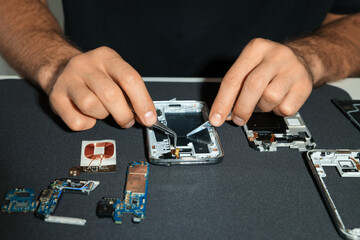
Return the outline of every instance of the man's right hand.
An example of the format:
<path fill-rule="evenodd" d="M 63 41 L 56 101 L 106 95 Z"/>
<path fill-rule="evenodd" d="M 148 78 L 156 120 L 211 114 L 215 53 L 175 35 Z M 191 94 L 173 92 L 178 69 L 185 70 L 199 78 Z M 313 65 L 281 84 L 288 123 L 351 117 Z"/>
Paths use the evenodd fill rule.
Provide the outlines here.
<path fill-rule="evenodd" d="M 107 47 L 101 47 L 94 50 L 74 56 L 67 64 L 64 69 L 54 82 L 48 93 L 51 106 L 54 112 L 61 117 L 68 127 L 75 131 L 79 131 L 92 128 L 95 124 L 97 119 L 104 119 L 110 114 L 121 127 L 125 128 L 129 128 L 134 125 L 135 119 L 145 126 L 151 126 L 156 122 L 157 116 L 153 102 L 139 73 L 135 70 L 126 62 L 113 50 Z"/>

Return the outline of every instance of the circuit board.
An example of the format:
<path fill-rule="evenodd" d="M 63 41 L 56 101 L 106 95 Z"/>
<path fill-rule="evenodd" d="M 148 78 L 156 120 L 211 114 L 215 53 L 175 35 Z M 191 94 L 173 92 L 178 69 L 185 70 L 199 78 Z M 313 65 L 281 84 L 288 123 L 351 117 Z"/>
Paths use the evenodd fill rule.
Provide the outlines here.
<path fill-rule="evenodd" d="M 51 183 L 50 188 L 43 190 L 39 198 L 40 203 L 36 214 L 38 217 L 42 217 L 46 221 L 48 220 L 54 222 L 59 219 L 59 223 L 65 223 L 60 221 L 62 217 L 53 218 L 48 216 L 53 214 L 60 199 L 61 195 L 65 192 L 76 192 L 84 194 L 89 194 L 93 190 L 99 185 L 99 181 L 85 180 L 63 179 L 58 179 Z M 77 221 L 71 222 L 71 218 L 67 218 L 68 224 L 76 224 L 79 219 L 73 219 Z"/>
<path fill-rule="evenodd" d="M 133 213 L 133 222 L 138 223 L 145 218 L 148 180 L 149 164 L 146 162 L 140 161 L 136 161 L 131 163 L 128 168 L 127 175 L 124 200 L 122 200 L 115 198 L 104 198 L 98 203 L 97 210 L 97 214 L 99 218 L 108 217 L 112 217 L 116 224 L 122 224 L 122 217 L 123 213 Z"/>
<path fill-rule="evenodd" d="M 286 147 L 298 149 L 300 151 L 307 151 L 315 148 L 316 145 L 309 130 L 308 129 L 299 113 L 297 113 L 293 116 L 285 117 L 278 116 L 271 112 L 254 112 L 247 124 L 244 125 L 244 130 L 249 141 L 250 146 L 261 152 L 276 152 L 278 147 Z"/>
<path fill-rule="evenodd" d="M 10 190 L 6 193 L 5 200 L 8 201 L 8 204 L 2 206 L 2 212 L 6 212 L 10 213 L 13 212 L 32 212 L 36 210 L 37 206 L 37 201 L 35 201 L 35 194 L 33 189 L 29 188 L 18 188 Z"/>

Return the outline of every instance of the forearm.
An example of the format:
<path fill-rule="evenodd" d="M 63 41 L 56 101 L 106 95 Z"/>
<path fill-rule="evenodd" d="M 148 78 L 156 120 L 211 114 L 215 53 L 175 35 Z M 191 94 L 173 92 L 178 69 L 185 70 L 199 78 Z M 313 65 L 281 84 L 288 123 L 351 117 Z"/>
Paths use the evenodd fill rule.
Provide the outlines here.
<path fill-rule="evenodd" d="M 52 84 L 51 83 L 62 68 L 70 58 L 80 53 L 80 51 L 69 44 L 66 40 L 58 23 L 47 7 L 46 1 L 32 0 L 0 0 L 0 52 L 13 68 L 23 77 L 32 81 L 41 87 L 44 91 L 49 92 Z"/>
<path fill-rule="evenodd" d="M 292 41 L 286 43 L 296 54 L 308 69 L 310 75 L 313 79 L 314 86 L 317 86 L 351 76 L 360 76 L 360 14 L 355 14 L 332 22 L 323 26 L 313 33 L 308 36 Z"/>

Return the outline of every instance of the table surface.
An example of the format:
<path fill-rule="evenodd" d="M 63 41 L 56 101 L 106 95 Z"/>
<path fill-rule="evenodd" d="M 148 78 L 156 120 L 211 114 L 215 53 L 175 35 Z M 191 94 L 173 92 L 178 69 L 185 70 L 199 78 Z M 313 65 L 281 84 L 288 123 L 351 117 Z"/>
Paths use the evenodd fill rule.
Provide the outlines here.
<path fill-rule="evenodd" d="M 33 213 L 23 214 L 0 213 L 0 235 L 2 239 L 108 239 L 116 237 L 122 239 L 145 239 L 239 239 L 340 239 L 317 189 L 305 160 L 304 154 L 294 149 L 284 149 L 271 153 L 261 153 L 250 148 L 242 128 L 226 123 L 218 130 L 225 154 L 223 162 L 214 165 L 161 167 L 152 165 L 150 167 L 146 218 L 139 224 L 132 224 L 130 216 L 125 216 L 121 225 L 114 224 L 111 219 L 100 219 L 96 217 L 95 210 L 97 202 L 103 197 L 112 197 L 123 198 L 123 192 L 127 167 L 130 161 L 146 160 L 144 129 L 139 125 L 127 130 L 119 128 L 110 117 L 99 122 L 91 130 L 80 132 L 71 132 L 50 109 L 47 96 L 24 81 L 2 80 L 0 84 L 0 151 L 1 155 L 0 168 L 0 204 L 3 204 L 6 191 L 18 187 L 34 188 L 37 196 L 56 178 L 67 177 L 69 167 L 78 165 L 80 161 L 81 140 L 90 140 L 112 139 L 116 141 L 117 161 L 117 173 L 83 174 L 80 178 L 100 181 L 100 185 L 88 196 L 65 193 L 54 215 L 85 218 L 87 222 L 84 227 L 58 224 L 46 223 L 34 217 Z M 351 98 L 346 92 L 338 88 L 330 86 L 324 86 L 314 90 L 300 112 L 315 140 L 319 149 L 347 148 L 352 149 L 359 148 L 359 132 L 330 101 L 333 98 Z M 147 87 L 154 100 L 166 100 L 176 97 L 180 100 L 202 100 L 211 105 L 220 83 L 203 82 L 181 83 L 146 82 Z M 348 222 L 357 220 L 360 209 L 356 208 L 351 216 L 345 216 Z M 347 192 L 349 196 L 360 196 L 360 187 Z"/>

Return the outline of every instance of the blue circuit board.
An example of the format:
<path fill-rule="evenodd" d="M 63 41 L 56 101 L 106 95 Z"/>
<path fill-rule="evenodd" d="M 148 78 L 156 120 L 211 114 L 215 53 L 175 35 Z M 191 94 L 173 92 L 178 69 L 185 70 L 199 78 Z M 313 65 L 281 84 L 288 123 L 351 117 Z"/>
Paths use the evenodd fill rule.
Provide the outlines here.
<path fill-rule="evenodd" d="M 58 179 L 51 183 L 50 187 L 42 192 L 39 198 L 40 203 L 37 212 L 37 216 L 42 217 L 53 214 L 56 208 L 58 202 L 63 192 L 76 192 L 86 194 L 88 194 L 100 183 L 96 181 L 86 180 L 64 179 Z"/>
<path fill-rule="evenodd" d="M 147 193 L 148 181 L 149 163 L 141 161 L 137 161 L 131 163 L 128 168 L 127 174 L 124 200 L 113 198 L 103 198 L 103 200 L 98 203 L 97 212 L 98 217 L 112 217 L 116 224 L 122 224 L 122 217 L 123 213 L 132 213 L 134 217 L 133 218 L 133 222 L 139 223 L 145 216 Z"/>
<path fill-rule="evenodd" d="M 9 201 L 7 205 L 3 205 L 2 208 L 2 212 L 9 212 L 7 213 L 16 212 L 25 212 L 35 211 L 37 207 L 37 201 L 34 200 L 35 194 L 33 189 L 29 188 L 17 188 L 7 192 L 7 193 L 4 200 Z"/>

